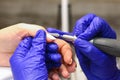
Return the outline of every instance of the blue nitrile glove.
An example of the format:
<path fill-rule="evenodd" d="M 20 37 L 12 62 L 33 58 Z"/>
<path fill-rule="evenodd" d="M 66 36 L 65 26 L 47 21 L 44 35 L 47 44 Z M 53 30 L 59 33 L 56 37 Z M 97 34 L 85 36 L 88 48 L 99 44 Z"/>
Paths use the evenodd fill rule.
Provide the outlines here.
<path fill-rule="evenodd" d="M 51 33 L 58 33 L 62 35 L 64 34 L 73 35 L 73 33 L 63 32 L 57 29 L 53 28 L 47 28 L 47 31 Z"/>
<path fill-rule="evenodd" d="M 80 63 L 81 67 L 85 74 L 88 79 L 89 80 L 120 80 L 120 72 L 116 66 L 116 58 L 110 55 L 106 54 L 98 49 L 90 43 L 87 41 L 93 39 L 95 37 L 113 38 L 115 39 L 116 38 L 116 34 L 114 30 L 110 27 L 106 21 L 99 17 L 93 14 L 89 14 L 85 16 L 78 20 L 75 25 L 73 32 L 73 34 L 77 36 L 78 38 L 76 41 L 75 39 L 74 46 L 76 50 L 76 53 Z"/>
<path fill-rule="evenodd" d="M 47 28 L 47 31 L 50 33 L 59 33 L 61 35 L 65 35 L 63 34 L 69 35 L 73 35 L 73 33 L 65 32 L 62 31 L 54 28 Z M 66 41 L 70 43 L 72 42 Z M 60 35 L 59 38 L 61 39 Z"/>
<path fill-rule="evenodd" d="M 56 43 L 52 42 L 51 43 L 47 43 L 46 49 L 47 48 L 45 56 L 46 60 L 46 64 L 48 71 L 49 71 L 55 68 L 59 68 L 61 65 L 61 56 L 59 52 L 58 54 L 58 45 Z"/>
<path fill-rule="evenodd" d="M 48 80 L 48 76 L 47 69 L 49 69 L 52 67 L 49 68 L 49 66 L 56 67 L 56 65 L 45 63 L 48 60 L 52 62 L 59 63 L 61 56 L 57 54 L 58 55 L 54 54 L 57 53 L 57 45 L 53 43 L 50 43 L 46 45 L 46 35 L 44 31 L 41 30 L 37 32 L 36 36 L 32 39 L 32 37 L 28 37 L 26 38 L 22 41 L 21 42 L 14 53 L 10 60 L 10 64 L 11 64 L 12 71 L 14 78 L 14 80 Z M 50 48 L 52 51 L 53 52 L 47 52 Z M 51 57 L 53 54 L 56 57 Z M 49 58 L 46 58 L 45 56 L 48 55 L 47 57 Z M 50 46 L 48 47 L 46 49 L 46 46 Z M 50 55 L 51 53 L 52 55 Z M 47 64 L 47 68 L 46 66 Z M 55 60 L 57 61 L 54 61 Z M 58 68 L 58 65 L 57 66 Z"/>

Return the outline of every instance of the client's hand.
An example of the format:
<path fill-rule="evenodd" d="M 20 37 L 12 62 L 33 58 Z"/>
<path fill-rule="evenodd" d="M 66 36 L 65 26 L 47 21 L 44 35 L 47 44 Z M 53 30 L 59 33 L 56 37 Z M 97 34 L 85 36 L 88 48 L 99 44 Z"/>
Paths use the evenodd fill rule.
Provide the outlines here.
<path fill-rule="evenodd" d="M 31 36 L 35 36 L 36 32 L 41 29 L 42 29 L 46 30 L 41 26 L 36 25 L 21 23 L 8 27 L 4 28 L 0 30 L 0 66 L 9 66 L 9 60 L 14 51 L 20 42 L 24 37 Z"/>
<path fill-rule="evenodd" d="M 4 28 L 0 30 L 0 66 L 9 66 L 9 60 L 11 56 L 14 52 L 14 51 L 18 45 L 24 37 L 30 36 L 34 37 L 37 31 L 41 29 L 45 30 L 44 27 L 36 25 L 31 24 L 19 23 L 21 24 L 17 24 L 9 27 Z M 59 72 L 62 76 L 67 78 L 69 75 L 69 73 L 74 71 L 75 69 L 76 64 L 75 63 L 73 59 L 72 58 L 72 51 L 70 45 L 66 42 L 62 40 L 58 39 L 57 38 L 54 42 L 58 45 L 59 49 L 59 54 L 60 52 L 63 58 L 63 62 L 60 68 L 61 69 L 57 69 L 60 71 L 56 71 L 56 68 L 54 71 L 50 71 L 50 73 L 49 74 L 51 79 L 56 80 L 60 77 L 59 76 L 58 74 Z M 48 42 L 51 40 L 47 39 Z"/>

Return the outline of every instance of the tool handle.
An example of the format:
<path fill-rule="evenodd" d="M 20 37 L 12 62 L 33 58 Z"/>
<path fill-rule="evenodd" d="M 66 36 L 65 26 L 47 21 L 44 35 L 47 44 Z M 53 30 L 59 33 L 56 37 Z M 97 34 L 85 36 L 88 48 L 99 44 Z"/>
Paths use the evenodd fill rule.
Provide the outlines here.
<path fill-rule="evenodd" d="M 106 53 L 117 57 L 120 57 L 120 41 L 114 39 L 102 38 L 96 38 L 90 41 L 90 42 L 94 43 L 92 44 L 94 45 L 101 50 Z"/>

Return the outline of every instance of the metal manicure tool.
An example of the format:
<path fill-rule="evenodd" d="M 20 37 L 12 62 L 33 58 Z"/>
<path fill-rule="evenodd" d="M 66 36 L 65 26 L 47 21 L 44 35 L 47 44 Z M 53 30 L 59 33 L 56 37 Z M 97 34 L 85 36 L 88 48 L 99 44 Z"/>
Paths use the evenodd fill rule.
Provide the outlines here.
<path fill-rule="evenodd" d="M 89 41 L 91 42 L 91 43 L 98 48 L 104 52 L 111 55 L 118 57 L 120 57 L 120 41 L 114 39 L 104 38 L 96 38 Z M 70 42 L 74 42 L 77 38 L 76 36 L 67 35 L 65 34 L 61 35 L 58 33 L 48 33 L 57 38 L 59 38 Z"/>

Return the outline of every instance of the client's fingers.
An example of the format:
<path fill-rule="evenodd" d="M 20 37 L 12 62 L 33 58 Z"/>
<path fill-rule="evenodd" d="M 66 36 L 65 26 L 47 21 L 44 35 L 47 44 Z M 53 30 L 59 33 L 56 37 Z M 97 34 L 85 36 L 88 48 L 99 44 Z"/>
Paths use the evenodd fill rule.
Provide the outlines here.
<path fill-rule="evenodd" d="M 59 80 L 60 78 L 58 73 L 57 70 L 51 70 L 53 71 L 49 72 L 49 76 L 50 80 Z"/>
<path fill-rule="evenodd" d="M 71 65 L 65 65 L 69 73 L 71 73 L 75 71 L 77 66 L 76 62 L 74 60 Z"/>
<path fill-rule="evenodd" d="M 60 52 L 62 56 L 65 63 L 68 64 L 72 64 L 72 60 L 73 62 L 72 57 L 72 50 L 69 44 L 63 40 L 59 39 L 57 39 L 53 41 L 59 46 L 59 54 Z"/>
<path fill-rule="evenodd" d="M 70 74 L 67 69 L 65 65 L 63 63 L 59 69 L 60 74 L 65 78 L 69 78 Z"/>
<path fill-rule="evenodd" d="M 16 33 L 21 39 L 25 37 L 30 36 L 34 37 L 36 34 L 38 30 L 43 30 L 47 33 L 46 29 L 42 26 L 33 24 L 21 23 L 18 24 L 10 26 L 10 27 L 14 27 L 12 28 L 16 29 Z M 52 42 L 50 41 L 54 40 L 54 37 L 50 36 L 52 35 L 47 34 L 47 42 Z M 14 28 L 15 27 L 17 28 Z"/>

